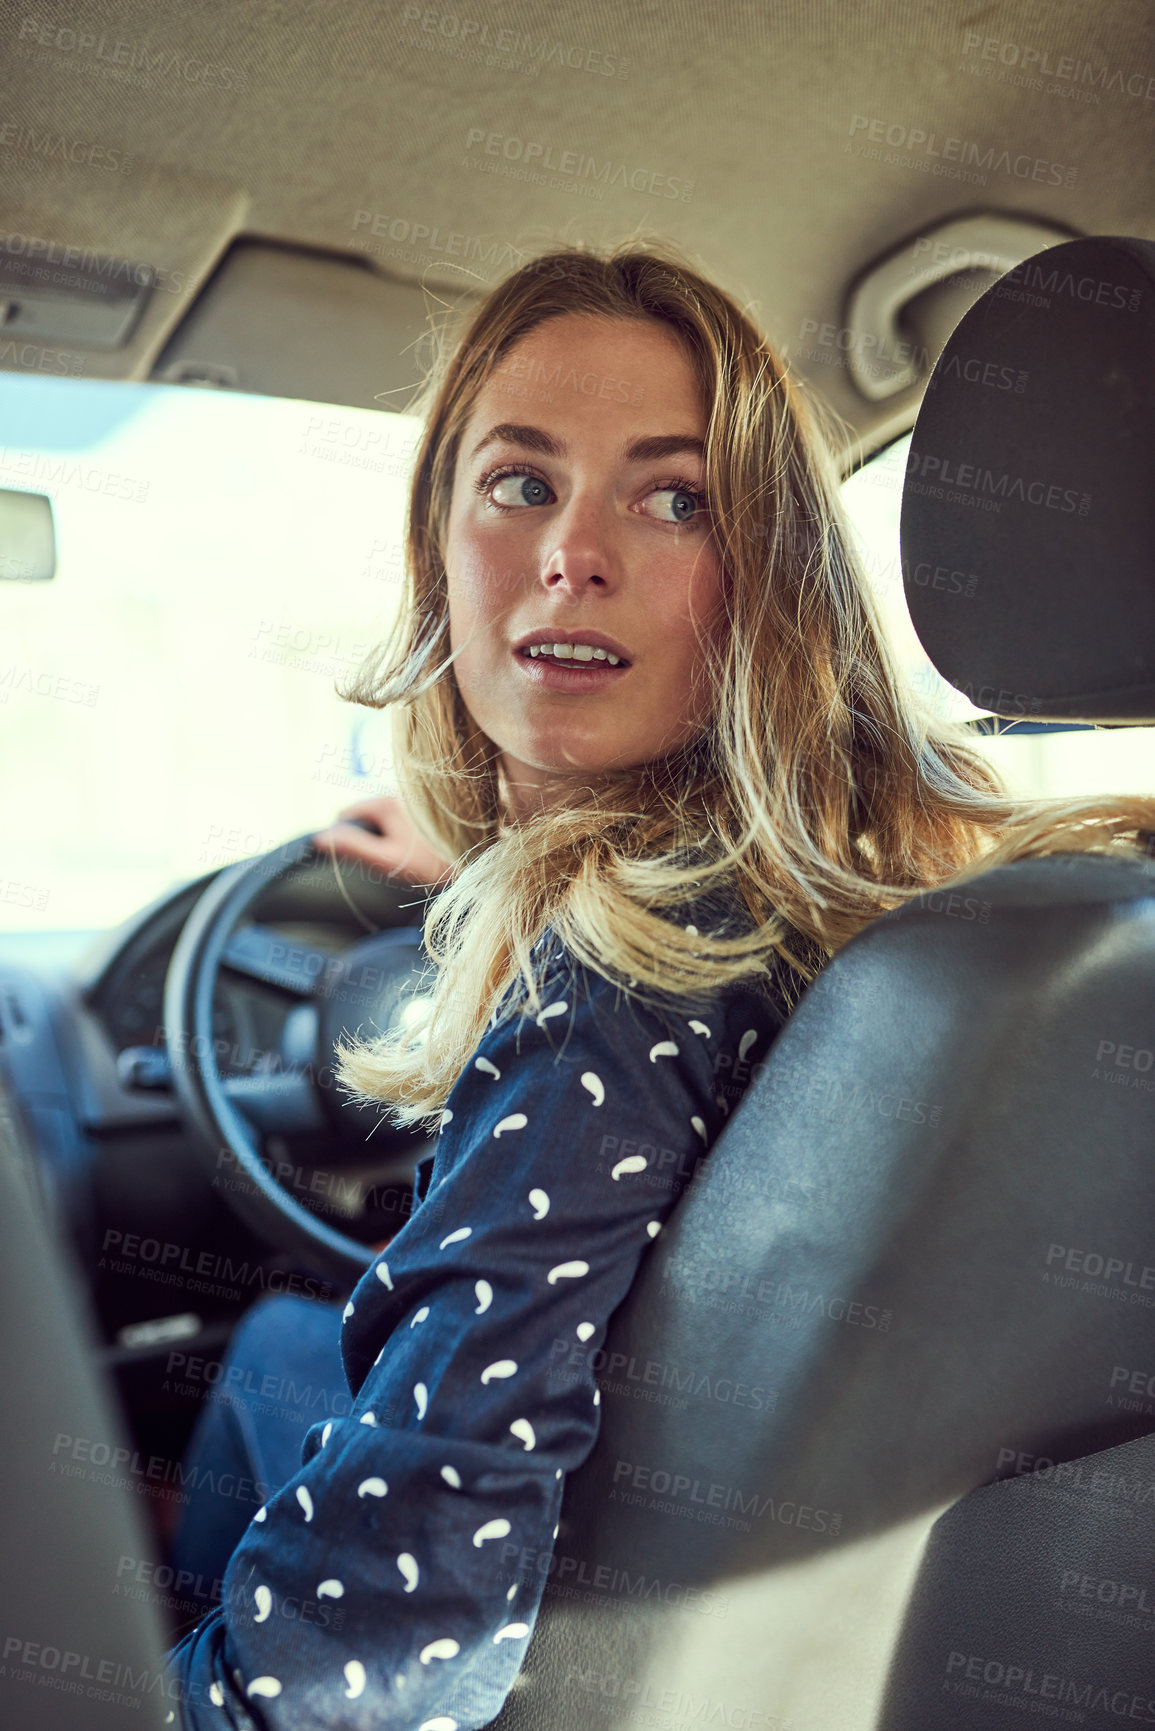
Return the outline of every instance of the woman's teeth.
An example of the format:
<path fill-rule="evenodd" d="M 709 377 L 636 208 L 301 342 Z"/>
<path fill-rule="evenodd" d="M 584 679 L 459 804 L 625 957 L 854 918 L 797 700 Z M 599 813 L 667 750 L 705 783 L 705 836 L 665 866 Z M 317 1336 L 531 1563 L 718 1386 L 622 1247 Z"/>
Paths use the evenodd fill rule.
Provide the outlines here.
<path fill-rule="evenodd" d="M 531 645 L 528 651 L 530 658 L 538 658 L 542 655 L 559 659 L 586 662 L 593 660 L 605 661 L 614 666 L 622 664 L 620 658 L 599 647 L 583 644 L 560 643 L 551 645 L 547 644 Z"/>

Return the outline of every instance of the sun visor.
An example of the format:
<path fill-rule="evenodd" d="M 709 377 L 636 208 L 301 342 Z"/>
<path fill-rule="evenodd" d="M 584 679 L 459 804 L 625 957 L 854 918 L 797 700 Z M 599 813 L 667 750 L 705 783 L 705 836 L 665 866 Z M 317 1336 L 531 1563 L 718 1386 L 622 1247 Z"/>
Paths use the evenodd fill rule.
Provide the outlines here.
<path fill-rule="evenodd" d="M 912 437 L 901 509 L 902 570 L 907 604 L 918 636 L 937 670 L 975 705 L 1007 718 L 1143 724 L 1155 722 L 1155 243 L 1125 238 L 1090 236 L 1038 252 L 998 280 L 960 320 L 934 369 Z"/>

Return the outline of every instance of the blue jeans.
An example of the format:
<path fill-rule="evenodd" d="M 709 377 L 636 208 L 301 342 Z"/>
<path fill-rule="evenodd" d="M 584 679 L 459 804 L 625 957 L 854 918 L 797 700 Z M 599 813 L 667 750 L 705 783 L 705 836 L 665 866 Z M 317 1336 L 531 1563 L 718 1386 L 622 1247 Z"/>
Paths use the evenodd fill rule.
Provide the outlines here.
<path fill-rule="evenodd" d="M 314 1425 L 349 1413 L 352 1403 L 340 1353 L 341 1307 L 284 1295 L 263 1298 L 246 1312 L 231 1337 L 216 1380 L 200 1412 L 182 1463 L 185 1503 L 170 1545 L 170 1559 L 181 1587 L 178 1608 L 198 1617 L 212 1607 L 230 1557 L 257 1510 L 300 1468 L 303 1439 Z"/>

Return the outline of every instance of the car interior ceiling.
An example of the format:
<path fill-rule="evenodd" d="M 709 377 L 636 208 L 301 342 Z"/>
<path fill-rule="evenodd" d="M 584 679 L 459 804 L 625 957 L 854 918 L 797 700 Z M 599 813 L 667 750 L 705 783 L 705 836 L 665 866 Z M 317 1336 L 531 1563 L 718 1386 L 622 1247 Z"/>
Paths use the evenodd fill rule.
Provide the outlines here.
<path fill-rule="evenodd" d="M 983 932 L 920 907 L 863 933 L 787 1027 L 765 1076 L 615 1321 L 609 1346 L 758 1372 L 758 1327 L 678 1293 L 669 1266 L 723 1265 L 739 1279 L 843 1296 L 918 1322 L 904 1346 L 876 1330 L 779 1331 L 782 1406 L 738 1427 L 716 1407 L 610 1409 L 596 1452 L 568 1489 L 563 1533 L 579 1562 L 732 1583 L 731 1615 L 720 1624 L 678 1613 L 546 1607 L 500 1731 L 628 1725 L 631 1705 L 582 1693 L 583 1668 L 754 1703 L 805 1730 L 935 1731 L 1000 1723 L 946 1688 L 940 1653 L 993 1653 L 1007 1633 L 1041 1670 L 1118 1676 L 1155 1699 L 1155 1664 L 1134 1628 L 1047 1613 L 1049 1582 L 1073 1547 L 1103 1579 L 1151 1578 L 1149 1507 L 1128 1522 L 1091 1482 L 1155 1482 L 1146 1420 L 1104 1416 L 1104 1308 L 1093 1296 L 1061 1311 L 1041 1292 L 1035 1247 L 1082 1238 L 1144 1264 L 1151 1097 L 1114 1095 L 1090 1117 L 1068 1056 L 1105 1027 L 1150 1023 L 1155 934 L 1148 868 L 1040 862 L 993 882 Z M 967 32 L 1123 67 L 1146 66 L 1151 40 L 1147 0 L 1092 14 L 1081 0 L 1016 0 L 1000 9 L 872 0 L 860 5 L 564 5 L 549 12 L 549 38 L 584 47 L 585 64 L 521 78 L 482 66 L 443 13 L 403 4 L 309 8 L 255 0 L 170 14 L 141 0 L 117 0 L 84 26 L 106 44 L 109 70 L 94 76 L 77 47 L 46 49 L 19 7 L 6 8 L 10 112 L 115 147 L 125 172 L 50 175 L 28 160 L 3 170 L 0 228 L 150 267 L 155 281 L 99 331 L 83 295 L 72 308 L 88 378 L 207 385 L 362 408 L 404 409 L 426 361 L 429 320 L 553 243 L 660 232 L 746 304 L 837 424 L 846 468 L 922 421 L 924 446 L 1008 453 L 993 402 L 926 392 L 930 366 L 964 320 L 1017 365 L 1029 343 L 979 297 L 1003 267 L 918 273 L 888 327 L 921 361 L 905 387 L 864 394 L 842 339 L 873 271 L 908 272 L 929 236 L 1031 252 L 1069 237 L 1150 235 L 1154 166 L 1145 101 L 1059 102 L 1034 81 L 957 73 Z M 1031 406 L 1031 436 L 1054 470 L 1091 463 L 1096 511 L 1068 520 L 951 518 L 927 492 L 904 500 L 903 544 L 1003 572 L 969 613 L 908 589 L 920 638 L 954 684 L 1052 693 L 1040 716 L 1155 724 L 1147 488 L 1151 404 L 1129 388 L 1093 401 L 1105 377 L 1153 377 L 1155 318 L 1135 320 L 1132 345 L 1090 362 L 1104 329 L 1078 308 L 1038 331 L 1029 364 L 1054 394 Z M 106 1600 L 108 1556 L 149 1553 L 148 1515 L 43 1475 L 16 1423 L 64 1425 L 40 1372 L 45 1359 L 68 1368 L 75 1431 L 178 1452 L 194 1415 L 187 1402 L 151 1409 L 131 1352 L 103 1354 L 126 1405 L 123 1419 L 94 1368 L 93 1320 L 40 1219 L 29 1126 L 48 1135 L 49 1115 L 11 1114 L 0 1084 L 0 1235 L 7 1405 L 0 1458 L 12 1462 L 25 1578 L 5 1567 L 4 1613 L 34 1606 L 61 1638 L 153 1666 L 171 1635 L 151 1605 Z M 739 1485 L 771 1471 L 781 1499 L 839 1512 L 842 1544 L 773 1521 L 753 1538 L 721 1525 L 692 1528 L 607 1504 L 615 1460 L 677 1460 L 678 1471 Z M 875 129 L 926 129 L 1048 166 L 1046 175 L 991 170 L 982 186 L 935 172 L 884 170 L 860 147 Z M 813 1110 L 814 1069 L 840 1088 L 891 1088 L 903 1029 L 902 1090 L 945 1115 L 931 1160 L 919 1127 Z M 528 147 L 625 165 L 626 181 L 579 200 L 522 174 Z M 203 1214 L 203 1172 L 158 1128 L 175 1206 L 241 1255 L 249 1239 L 225 1208 Z M 46 315 L 12 247 L 0 242 L 0 291 L 12 330 Z M 1089 264 L 1155 295 L 1153 252 L 1087 240 Z M 1002 1491 L 1018 1460 L 1069 1462 L 1062 1500 Z M 179 49 L 182 72 L 113 76 L 115 43 Z M 1112 1321 L 1114 1357 L 1144 1363 L 1147 1311 L 1137 1305 Z M 46 1702 L 43 1728 L 122 1723 L 62 1698 Z M 540 39 L 542 12 L 512 0 L 500 24 Z M 1071 405 L 1073 379 L 1100 418 L 1093 451 Z M 64 1532 L 77 1536 L 70 1609 L 58 1594 Z M 1030 1585 L 1009 1602 L 997 1583 L 1009 1553 Z M 129 1154 L 104 1180 L 125 1197 L 141 1171 Z M 163 1183 L 135 1199 L 143 1223 Z M 61 1276 L 46 1303 L 37 1266 Z"/>
<path fill-rule="evenodd" d="M 563 46 L 589 70 L 543 64 L 534 78 L 485 69 L 454 27 L 467 13 L 397 4 L 286 9 L 278 0 L 183 9 L 178 21 L 145 0 L 120 0 L 92 22 L 98 46 L 41 47 L 35 19 L 10 7 L 7 89 L 10 112 L 116 148 L 121 172 L 49 177 L 38 160 L 14 161 L 4 172 L 4 228 L 154 268 L 159 282 L 123 341 L 84 353 L 87 378 L 225 378 L 241 389 L 365 407 L 402 407 L 418 378 L 427 319 L 558 240 L 601 242 L 649 230 L 683 247 L 749 306 L 815 393 L 845 422 L 849 450 L 874 449 L 911 425 L 925 376 L 900 395 L 870 403 L 853 386 L 840 338 L 852 285 L 874 262 L 952 218 L 977 212 L 1019 217 L 1069 233 L 1143 234 L 1149 228 L 1153 164 L 1138 100 L 1057 101 L 1045 85 L 969 44 L 1046 44 L 1053 61 L 1139 67 L 1150 13 L 1144 0 L 1121 0 L 1099 12 L 1076 0 L 1020 0 L 991 17 L 921 0 L 873 0 L 847 7 L 788 4 L 570 4 L 549 12 L 511 4 L 498 22 L 530 43 Z M 915 295 L 903 311 L 903 337 L 931 358 L 987 276 L 966 272 Z M 881 167 L 868 141 L 931 129 L 937 136 L 907 169 Z M 983 175 L 953 177 L 959 141 L 998 158 Z M 585 182 L 599 197 L 568 197 L 554 187 L 610 164 L 615 174 Z M 548 149 L 569 164 L 545 186 L 526 177 Z M 166 71 L 139 72 L 146 49 Z M 955 139 L 954 161 L 941 161 L 944 138 Z"/>

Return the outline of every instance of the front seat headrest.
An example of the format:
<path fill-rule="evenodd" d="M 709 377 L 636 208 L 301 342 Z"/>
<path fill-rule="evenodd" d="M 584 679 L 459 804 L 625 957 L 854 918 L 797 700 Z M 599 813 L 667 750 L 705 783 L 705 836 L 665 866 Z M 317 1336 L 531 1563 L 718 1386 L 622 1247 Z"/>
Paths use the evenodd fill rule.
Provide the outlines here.
<path fill-rule="evenodd" d="M 975 705 L 1007 718 L 1143 724 L 1155 721 L 1155 243 L 1100 235 L 1046 248 L 1009 272 L 982 295 L 957 325 L 936 365 L 913 433 L 901 509 L 902 570 L 910 616 L 923 646 L 940 673 Z"/>

